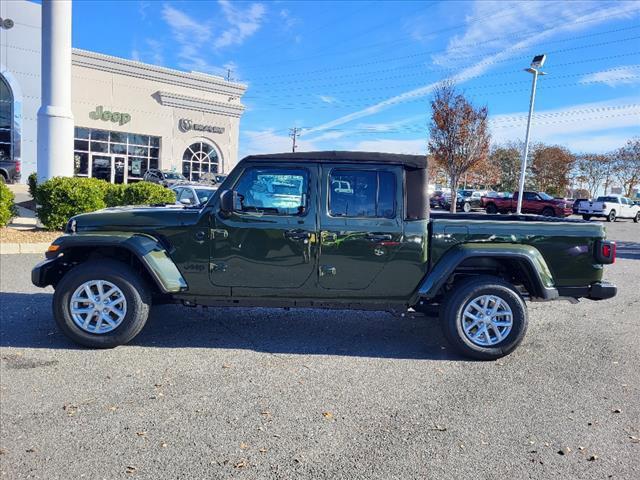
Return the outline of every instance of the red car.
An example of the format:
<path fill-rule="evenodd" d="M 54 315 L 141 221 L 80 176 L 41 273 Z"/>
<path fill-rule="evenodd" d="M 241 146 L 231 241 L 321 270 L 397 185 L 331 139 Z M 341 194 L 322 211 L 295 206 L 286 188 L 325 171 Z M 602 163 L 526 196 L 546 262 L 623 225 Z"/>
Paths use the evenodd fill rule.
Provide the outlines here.
<path fill-rule="evenodd" d="M 557 199 L 543 192 L 530 192 L 524 191 L 521 213 L 536 214 L 557 217 L 565 217 L 570 216 L 573 212 L 573 204 L 562 199 Z M 517 205 L 518 191 L 510 198 L 481 197 L 481 205 L 488 214 L 503 213 L 511 213 L 516 211 Z"/>

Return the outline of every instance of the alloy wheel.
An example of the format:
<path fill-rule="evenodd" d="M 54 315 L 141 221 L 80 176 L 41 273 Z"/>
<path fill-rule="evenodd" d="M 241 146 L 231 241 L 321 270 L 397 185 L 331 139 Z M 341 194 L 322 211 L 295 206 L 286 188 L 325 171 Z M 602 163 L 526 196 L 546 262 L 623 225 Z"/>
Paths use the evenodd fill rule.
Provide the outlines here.
<path fill-rule="evenodd" d="M 88 333 L 97 334 L 104 334 L 115 330 L 123 321 L 127 312 L 127 303 L 124 294 L 120 288 L 113 283 L 103 280 L 90 280 L 79 286 L 72 295 L 69 306 L 72 319 L 77 326 Z"/>
<path fill-rule="evenodd" d="M 501 342 L 508 336 L 512 329 L 513 325 L 513 313 L 508 303 L 500 297 L 495 295 L 482 295 L 471 300 L 466 306 L 460 319 L 463 332 L 468 339 L 473 343 L 482 347 L 491 347 Z"/>

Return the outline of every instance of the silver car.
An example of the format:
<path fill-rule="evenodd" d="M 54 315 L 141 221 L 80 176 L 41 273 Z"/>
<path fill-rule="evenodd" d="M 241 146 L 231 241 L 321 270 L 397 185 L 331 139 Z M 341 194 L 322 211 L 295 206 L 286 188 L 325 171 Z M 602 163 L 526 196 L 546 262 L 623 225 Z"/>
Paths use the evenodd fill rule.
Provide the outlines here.
<path fill-rule="evenodd" d="M 176 203 L 189 206 L 201 207 L 205 205 L 217 189 L 215 186 L 195 185 L 177 185 L 170 188 L 176 193 Z"/>

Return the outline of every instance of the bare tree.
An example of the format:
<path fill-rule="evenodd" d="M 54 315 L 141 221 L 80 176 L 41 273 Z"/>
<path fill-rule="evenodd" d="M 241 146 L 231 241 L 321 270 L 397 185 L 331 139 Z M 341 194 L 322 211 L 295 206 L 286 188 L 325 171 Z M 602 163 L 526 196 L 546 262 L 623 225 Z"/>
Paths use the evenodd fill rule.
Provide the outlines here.
<path fill-rule="evenodd" d="M 635 188 L 640 184 L 640 136 L 627 141 L 627 143 L 615 153 L 616 158 L 615 161 L 614 175 L 625 191 L 626 196 L 631 197 Z"/>
<path fill-rule="evenodd" d="M 608 155 L 600 154 L 585 154 L 578 157 L 576 161 L 575 168 L 578 180 L 586 185 L 589 194 L 589 198 L 594 198 L 597 194 L 599 187 L 605 183 L 611 169 L 611 159 Z"/>
<path fill-rule="evenodd" d="M 490 138 L 487 123 L 488 110 L 486 106 L 475 108 L 462 94 L 457 92 L 454 84 L 450 82 L 444 82 L 435 89 L 433 101 L 431 101 L 432 115 L 429 127 L 430 137 L 428 147 L 436 163 L 443 167 L 449 176 L 451 192 L 451 213 L 456 211 L 458 185 L 464 174 L 479 163 L 485 160 L 488 154 Z"/>

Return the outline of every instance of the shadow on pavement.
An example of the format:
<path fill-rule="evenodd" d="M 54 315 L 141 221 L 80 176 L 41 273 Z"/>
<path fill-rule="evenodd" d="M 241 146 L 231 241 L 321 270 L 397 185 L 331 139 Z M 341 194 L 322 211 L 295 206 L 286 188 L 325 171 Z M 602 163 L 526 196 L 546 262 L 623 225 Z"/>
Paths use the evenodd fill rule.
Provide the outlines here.
<path fill-rule="evenodd" d="M 633 242 L 627 241 L 616 241 L 616 256 L 619 258 L 640 260 L 640 243 Z"/>
<path fill-rule="evenodd" d="M 355 356 L 364 357 L 419 359 L 464 359 L 452 351 L 443 337 L 437 319 L 416 313 L 398 317 L 382 312 L 344 311 L 326 311 L 308 309 L 226 308 L 205 309 L 168 305 L 153 307 L 150 319 L 144 329 L 129 345 L 156 348 L 208 348 L 245 349 L 260 352 L 287 354 Z M 64 336 L 57 328 L 51 312 L 51 294 L 0 293 L 0 347 L 67 349 L 82 349 Z"/>

